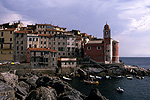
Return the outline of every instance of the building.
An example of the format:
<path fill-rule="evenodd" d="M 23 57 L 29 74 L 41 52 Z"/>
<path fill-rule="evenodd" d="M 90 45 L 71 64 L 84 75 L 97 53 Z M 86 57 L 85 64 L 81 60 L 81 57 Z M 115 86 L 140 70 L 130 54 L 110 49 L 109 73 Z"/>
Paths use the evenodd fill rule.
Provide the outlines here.
<path fill-rule="evenodd" d="M 66 68 L 69 67 L 67 68 L 72 67 L 76 67 L 77 65 L 77 59 L 75 58 L 58 58 L 58 67 L 64 68 L 62 67 Z"/>
<path fill-rule="evenodd" d="M 26 60 L 27 45 L 27 33 L 29 32 L 25 31 L 16 31 L 14 34 L 14 61 L 21 62 L 25 62 Z"/>
<path fill-rule="evenodd" d="M 16 28 L 10 28 L 8 29 L 4 29 L 0 30 L 0 60 L 5 61 L 14 61 L 14 33 L 16 30 Z"/>
<path fill-rule="evenodd" d="M 103 39 L 95 39 L 91 40 L 86 44 L 85 45 L 84 52 L 84 56 L 87 57 L 88 57 L 95 61 L 99 63 L 106 63 L 104 64 L 111 63 L 118 63 L 119 61 L 119 41 L 117 41 L 111 38 L 111 32 L 110 28 L 108 24 L 107 23 L 104 27 L 103 34 Z"/>
<path fill-rule="evenodd" d="M 57 54 L 56 50 L 54 50 L 43 48 L 28 48 L 27 51 L 27 62 L 30 62 L 31 66 L 35 68 L 53 68 L 57 67 Z"/>

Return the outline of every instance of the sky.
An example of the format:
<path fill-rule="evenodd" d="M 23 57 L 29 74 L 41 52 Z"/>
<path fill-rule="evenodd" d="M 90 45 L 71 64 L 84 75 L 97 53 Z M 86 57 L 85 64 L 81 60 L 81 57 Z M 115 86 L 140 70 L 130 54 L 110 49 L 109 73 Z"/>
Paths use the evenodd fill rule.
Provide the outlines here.
<path fill-rule="evenodd" d="M 103 38 L 103 30 L 104 26 L 106 23 L 110 26 L 112 39 L 119 40 L 119 53 L 121 57 L 150 57 L 150 0 L 0 0 L 0 24 L 9 22 L 13 22 L 19 20 L 25 24 L 23 25 L 39 23 L 40 24 L 46 24 L 44 23 L 50 24 L 57 25 L 61 27 L 65 27 L 69 31 L 73 29 L 79 30 L 82 32 L 95 36 L 99 38 Z"/>

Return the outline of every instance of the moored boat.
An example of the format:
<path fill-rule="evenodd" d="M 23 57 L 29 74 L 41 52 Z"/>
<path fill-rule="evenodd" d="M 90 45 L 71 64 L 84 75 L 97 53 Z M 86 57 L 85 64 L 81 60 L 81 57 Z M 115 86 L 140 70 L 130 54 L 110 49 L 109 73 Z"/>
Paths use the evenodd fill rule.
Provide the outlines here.
<path fill-rule="evenodd" d="M 119 87 L 115 89 L 118 91 L 116 92 L 123 93 L 124 91 L 125 90 Z"/>
<path fill-rule="evenodd" d="M 71 81 L 73 79 L 63 76 L 62 78 L 65 80 Z"/>
<path fill-rule="evenodd" d="M 99 84 L 99 82 L 98 81 L 88 80 L 84 80 L 82 81 L 86 84 Z"/>
<path fill-rule="evenodd" d="M 132 80 L 134 78 L 132 76 L 128 76 L 127 79 Z"/>

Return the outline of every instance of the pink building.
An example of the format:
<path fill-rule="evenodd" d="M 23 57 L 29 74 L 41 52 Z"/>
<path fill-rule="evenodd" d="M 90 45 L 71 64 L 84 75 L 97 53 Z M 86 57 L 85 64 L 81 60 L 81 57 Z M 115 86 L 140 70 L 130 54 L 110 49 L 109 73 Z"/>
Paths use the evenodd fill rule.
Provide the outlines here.
<path fill-rule="evenodd" d="M 118 63 L 119 61 L 119 41 L 117 41 L 111 38 L 111 32 L 110 28 L 108 24 L 107 23 L 104 27 L 103 34 L 103 39 L 97 39 L 89 41 L 86 45 L 85 43 L 84 54 L 85 55 L 83 56 L 88 57 L 95 61 L 99 63 Z"/>

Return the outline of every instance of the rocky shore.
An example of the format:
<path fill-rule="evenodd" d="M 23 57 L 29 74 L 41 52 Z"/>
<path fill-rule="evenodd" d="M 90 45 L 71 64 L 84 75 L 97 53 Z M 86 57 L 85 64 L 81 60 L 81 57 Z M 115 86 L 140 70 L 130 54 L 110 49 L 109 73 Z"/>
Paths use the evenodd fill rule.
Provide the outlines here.
<path fill-rule="evenodd" d="M 53 77 L 42 75 L 35 75 L 27 74 L 23 76 L 19 76 L 9 72 L 2 72 L 4 73 L 0 73 L 0 100 L 109 100 L 107 99 L 101 95 L 101 93 L 97 90 L 99 89 L 92 89 L 89 95 L 90 96 L 87 96 L 81 93 L 75 89 L 73 88 L 66 82 L 57 77 Z"/>
<path fill-rule="evenodd" d="M 78 69 L 78 73 L 79 73 L 81 77 L 87 76 L 87 72 L 88 73 L 91 75 L 97 75 L 102 77 L 109 76 L 113 77 L 120 76 L 133 75 L 137 76 L 135 75 L 140 76 L 146 76 L 150 75 L 150 69 L 148 69 L 142 68 L 134 65 L 130 66 L 132 65 L 118 64 L 107 64 L 109 65 L 105 65 L 102 67 L 85 66 L 80 69 Z"/>

